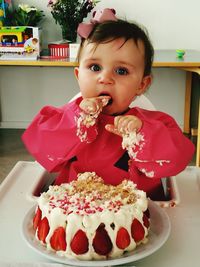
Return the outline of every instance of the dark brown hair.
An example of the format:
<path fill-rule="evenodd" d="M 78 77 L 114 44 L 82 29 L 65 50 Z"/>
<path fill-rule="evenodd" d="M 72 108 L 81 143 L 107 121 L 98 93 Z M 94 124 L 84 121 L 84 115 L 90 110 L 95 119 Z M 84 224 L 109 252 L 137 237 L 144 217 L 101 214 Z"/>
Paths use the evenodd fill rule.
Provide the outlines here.
<path fill-rule="evenodd" d="M 80 59 L 81 53 L 83 46 L 84 42 L 87 40 L 88 43 L 95 43 L 98 47 L 98 45 L 103 43 L 107 43 L 119 38 L 124 38 L 124 43 L 130 39 L 134 40 L 135 44 L 138 45 L 138 41 L 140 40 L 143 42 L 145 50 L 145 60 L 144 58 L 145 63 L 144 76 L 148 75 L 151 73 L 151 69 L 154 55 L 154 50 L 148 35 L 147 31 L 137 24 L 122 20 L 119 20 L 115 21 L 106 21 L 102 23 L 96 24 L 95 24 L 94 28 L 90 34 L 87 39 L 82 39 L 78 55 L 78 62 Z"/>

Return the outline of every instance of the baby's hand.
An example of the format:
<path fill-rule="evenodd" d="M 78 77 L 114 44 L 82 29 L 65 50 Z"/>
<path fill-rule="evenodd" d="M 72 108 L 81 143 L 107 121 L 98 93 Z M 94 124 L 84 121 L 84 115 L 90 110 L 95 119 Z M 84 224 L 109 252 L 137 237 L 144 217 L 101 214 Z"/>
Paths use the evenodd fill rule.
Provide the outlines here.
<path fill-rule="evenodd" d="M 100 113 L 102 111 L 103 107 L 107 105 L 109 101 L 110 97 L 111 96 L 100 96 L 98 97 L 90 98 L 86 98 L 81 101 L 80 105 L 79 105 L 82 110 L 83 111 L 87 114 L 91 114 L 92 115 L 98 113 Z"/>
<path fill-rule="evenodd" d="M 142 121 L 137 117 L 133 115 L 127 115 L 123 116 L 119 116 L 115 117 L 114 121 L 114 125 L 110 124 L 108 124 L 105 126 L 106 130 L 112 133 L 116 134 L 120 136 L 122 136 L 126 134 L 128 134 L 132 132 L 137 132 L 141 129 L 142 125 Z"/>

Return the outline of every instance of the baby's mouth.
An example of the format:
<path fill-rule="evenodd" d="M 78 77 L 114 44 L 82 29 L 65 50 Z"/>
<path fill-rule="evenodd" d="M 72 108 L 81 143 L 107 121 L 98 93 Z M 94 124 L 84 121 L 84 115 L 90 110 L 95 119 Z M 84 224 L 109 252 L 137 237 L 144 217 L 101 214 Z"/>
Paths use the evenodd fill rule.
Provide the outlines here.
<path fill-rule="evenodd" d="M 113 99 L 111 97 L 108 102 L 107 106 L 111 105 L 113 103 Z"/>
<path fill-rule="evenodd" d="M 103 93 L 102 93 L 98 96 L 109 96 L 110 98 L 106 106 L 108 106 L 112 104 L 113 103 L 113 99 L 112 98 L 109 94 Z"/>

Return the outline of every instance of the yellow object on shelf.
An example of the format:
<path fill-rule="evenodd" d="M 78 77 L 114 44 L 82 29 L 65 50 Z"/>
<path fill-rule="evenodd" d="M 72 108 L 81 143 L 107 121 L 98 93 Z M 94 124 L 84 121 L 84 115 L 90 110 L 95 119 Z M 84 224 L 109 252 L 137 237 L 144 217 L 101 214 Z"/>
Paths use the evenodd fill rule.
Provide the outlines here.
<path fill-rule="evenodd" d="M 0 8 L 0 27 L 4 26 L 3 25 L 4 16 L 4 12 L 3 9 Z"/>

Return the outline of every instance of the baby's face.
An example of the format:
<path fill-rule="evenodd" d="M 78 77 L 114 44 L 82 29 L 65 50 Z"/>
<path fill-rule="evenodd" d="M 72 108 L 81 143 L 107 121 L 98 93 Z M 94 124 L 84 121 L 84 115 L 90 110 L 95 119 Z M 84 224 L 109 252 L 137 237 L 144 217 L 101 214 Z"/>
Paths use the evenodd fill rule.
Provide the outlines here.
<path fill-rule="evenodd" d="M 118 39 L 108 43 L 100 44 L 96 47 L 96 44 L 90 43 L 85 43 L 81 55 L 79 68 L 75 68 L 75 74 L 77 78 L 83 98 L 96 97 L 102 95 L 108 95 L 112 98 L 108 105 L 103 109 L 103 113 L 112 115 L 115 114 L 120 114 L 127 110 L 131 102 L 132 102 L 136 95 L 139 95 L 145 91 L 151 81 L 151 77 L 149 76 L 143 77 L 144 69 L 144 45 L 140 40 L 136 46 L 133 40 L 128 40 L 125 44 L 123 39 Z"/>

